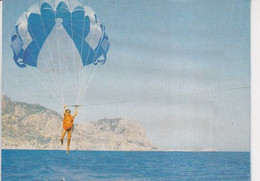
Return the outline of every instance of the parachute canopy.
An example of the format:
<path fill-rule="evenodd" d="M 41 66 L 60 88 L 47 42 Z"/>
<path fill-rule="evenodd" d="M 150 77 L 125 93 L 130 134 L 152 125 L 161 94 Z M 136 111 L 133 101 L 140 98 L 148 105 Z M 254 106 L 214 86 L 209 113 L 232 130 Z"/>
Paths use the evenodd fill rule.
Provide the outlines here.
<path fill-rule="evenodd" d="M 42 46 L 56 25 L 64 28 L 67 33 L 74 43 L 81 58 L 82 64 L 84 66 L 91 64 L 103 63 L 104 64 L 106 60 L 106 56 L 109 46 L 108 38 L 105 33 L 105 28 L 103 24 L 99 22 L 95 13 L 90 7 L 82 6 L 77 0 L 43 0 L 43 1 L 30 7 L 28 11 L 22 14 L 18 20 L 15 27 L 15 32 L 11 38 L 11 45 L 14 54 L 13 58 L 16 64 L 20 67 L 26 67 L 27 65 L 37 67 L 37 62 Z"/>
<path fill-rule="evenodd" d="M 93 10 L 89 6 L 84 6 L 76 0 L 42 0 L 41 2 L 33 5 L 19 17 L 15 26 L 15 30 L 11 38 L 11 47 L 13 51 L 13 58 L 15 63 L 21 68 L 26 71 L 30 71 L 49 92 L 58 101 L 62 104 L 78 104 L 85 93 L 90 82 L 99 66 L 105 64 L 110 44 L 107 36 L 105 32 L 105 26 L 101 23 Z M 64 98 L 73 97 L 69 102 Z"/>

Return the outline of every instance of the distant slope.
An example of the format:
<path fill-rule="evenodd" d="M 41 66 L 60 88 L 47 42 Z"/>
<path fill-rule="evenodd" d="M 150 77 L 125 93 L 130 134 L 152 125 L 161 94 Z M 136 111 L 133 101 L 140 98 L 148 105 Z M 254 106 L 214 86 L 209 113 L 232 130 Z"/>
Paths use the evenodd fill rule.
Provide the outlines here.
<path fill-rule="evenodd" d="M 2 96 L 2 149 L 66 149 L 66 142 L 62 147 L 59 141 L 62 128 L 62 116 L 56 112 L 39 105 L 30 104 L 19 102 L 15 102 L 6 96 Z M 138 151 L 145 150 L 156 150 L 156 147 L 153 146 L 148 139 L 144 130 L 141 126 L 134 122 L 120 118 L 115 119 L 103 119 L 85 124 L 76 124 L 73 134 L 72 134 L 71 149 L 82 150 L 134 150 Z"/>

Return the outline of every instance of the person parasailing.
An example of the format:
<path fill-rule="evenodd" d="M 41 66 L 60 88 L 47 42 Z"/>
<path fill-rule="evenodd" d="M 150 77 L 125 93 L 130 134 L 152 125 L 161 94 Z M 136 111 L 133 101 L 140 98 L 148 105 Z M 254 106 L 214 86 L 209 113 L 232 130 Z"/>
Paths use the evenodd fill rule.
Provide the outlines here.
<path fill-rule="evenodd" d="M 64 112 L 63 125 L 63 129 L 60 140 L 62 145 L 63 145 L 63 140 L 66 133 L 68 133 L 67 146 L 67 154 L 69 154 L 69 148 L 70 144 L 71 136 L 74 126 L 74 124 L 73 126 L 75 116 L 78 114 L 78 107 L 76 104 L 76 109 L 74 114 L 72 115 L 71 116 L 71 111 L 70 109 L 66 109 L 66 107 L 68 106 L 64 105 Z"/>
<path fill-rule="evenodd" d="M 96 14 L 91 7 L 86 6 L 75 0 L 64 1 L 64 0 L 42 0 L 33 5 L 25 12 L 20 16 L 15 24 L 14 31 L 10 38 L 10 45 L 13 52 L 13 61 L 19 67 L 31 73 L 60 105 L 64 105 L 67 102 L 73 102 L 77 104 L 80 102 L 86 93 L 88 86 L 94 75 L 98 67 L 104 65 L 107 59 L 107 55 L 110 46 L 109 39 L 106 33 L 104 24 L 100 22 Z M 78 108 L 76 108 L 76 112 L 72 115 L 70 110 L 66 110 L 66 106 L 64 106 L 64 112 L 63 129 L 60 142 L 63 144 L 63 140 L 66 133 L 68 133 L 68 137 L 67 154 L 69 151 L 70 141 L 72 132 L 74 119 L 77 114 Z M 70 77 L 72 81 L 65 81 Z M 71 82 L 75 82 L 72 87 Z M 72 92 L 74 96 L 64 96 L 71 95 Z"/>

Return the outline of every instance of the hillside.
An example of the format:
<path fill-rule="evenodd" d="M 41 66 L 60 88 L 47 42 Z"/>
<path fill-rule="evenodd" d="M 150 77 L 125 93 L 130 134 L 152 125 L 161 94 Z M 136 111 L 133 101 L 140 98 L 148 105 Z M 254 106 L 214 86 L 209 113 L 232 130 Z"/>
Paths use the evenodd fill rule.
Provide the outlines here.
<path fill-rule="evenodd" d="M 62 116 L 56 112 L 39 105 L 12 101 L 11 99 L 6 96 L 2 96 L 2 149 L 66 149 L 66 143 L 62 146 L 59 141 L 62 128 Z M 144 129 L 139 124 L 122 118 L 110 119 L 105 119 L 99 120 L 84 124 L 76 124 L 72 137 L 71 145 L 71 149 L 78 150 L 129 150 L 133 151 L 156 150 L 156 148 L 152 145 L 147 137 Z"/>

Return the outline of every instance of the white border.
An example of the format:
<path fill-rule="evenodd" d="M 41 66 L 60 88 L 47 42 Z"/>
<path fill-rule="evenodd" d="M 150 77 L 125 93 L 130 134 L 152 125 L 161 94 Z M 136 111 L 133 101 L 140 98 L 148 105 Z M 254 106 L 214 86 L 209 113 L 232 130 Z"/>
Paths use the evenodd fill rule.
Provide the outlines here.
<path fill-rule="evenodd" d="M 251 180 L 254 181 L 259 181 L 260 179 L 260 138 L 260 83 L 260 29 L 260 1 L 258 0 L 252 0 L 251 3 Z"/>
<path fill-rule="evenodd" d="M 2 124 L 1 126 L 2 120 L 1 116 L 2 114 L 2 1 L 0 1 L 0 94 L 1 98 L 0 107 L 0 134 L 2 138 Z M 1 149 L 0 149 L 0 162 L 1 160 L 0 169 L 0 177 L 1 175 L 1 169 L 2 171 L 1 167 L 2 163 L 1 157 L 2 159 L 1 150 Z M 0 140 L 0 148 L 1 148 L 2 142 L 1 143 L 1 138 Z M 0 179 L 1 181 L 1 176 Z"/>

